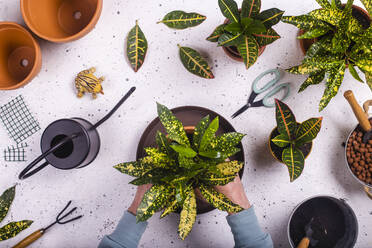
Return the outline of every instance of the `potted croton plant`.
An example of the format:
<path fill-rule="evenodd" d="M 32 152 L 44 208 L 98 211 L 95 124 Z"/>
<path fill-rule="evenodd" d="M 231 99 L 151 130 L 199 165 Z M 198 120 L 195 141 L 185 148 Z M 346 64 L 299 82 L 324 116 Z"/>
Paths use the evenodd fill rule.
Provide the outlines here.
<path fill-rule="evenodd" d="M 200 194 L 195 194 L 195 189 L 214 207 L 223 211 L 236 212 L 243 210 L 240 206 L 235 204 L 222 194 L 213 189 L 217 185 L 224 185 L 234 180 L 237 174 L 243 167 L 243 162 L 229 160 L 232 156 L 241 150 L 237 147 L 244 135 L 236 132 L 225 133 L 219 136 L 214 135 L 219 128 L 219 121 L 218 117 L 210 121 L 209 116 L 204 117 L 195 127 L 184 127 L 180 121 L 175 117 L 169 109 L 158 103 L 158 116 L 167 134 L 157 131 L 156 136 L 157 147 L 149 147 L 145 149 L 147 156 L 133 162 L 121 163 L 114 167 L 121 172 L 137 178 L 130 182 L 135 185 L 151 184 L 153 185 L 146 193 L 137 211 L 137 221 L 146 221 L 157 211 L 163 210 L 162 218 L 175 211 L 180 210 L 179 235 L 184 240 L 191 230 L 196 218 L 197 212 L 196 199 Z"/>
<path fill-rule="evenodd" d="M 321 129 L 322 117 L 318 118 L 311 118 L 301 123 L 301 124 L 297 122 L 295 117 L 290 108 L 285 104 L 279 100 L 275 100 L 276 108 L 276 117 L 277 127 L 274 128 L 270 135 L 269 142 L 269 148 L 272 155 L 279 161 L 287 166 L 291 182 L 297 179 L 301 174 L 304 168 L 305 160 L 310 153 L 312 148 L 312 142 L 316 137 Z"/>
<path fill-rule="evenodd" d="M 233 0 L 219 0 L 218 3 L 222 13 L 227 18 L 223 25 L 219 25 L 207 39 L 209 41 L 214 42 L 218 42 L 218 46 L 222 46 L 224 50 L 230 57 L 239 61 L 244 61 L 247 69 L 255 63 L 258 57 L 263 51 L 266 45 L 270 44 L 281 37 L 280 35 L 271 27 L 279 22 L 284 12 L 278 9 L 273 8 L 260 12 L 261 6 L 261 0 L 243 0 L 242 8 L 238 9 L 237 3 Z"/>
<path fill-rule="evenodd" d="M 319 110 L 321 111 L 328 105 L 332 98 L 336 95 L 343 80 L 346 67 L 350 71 L 351 75 L 358 81 L 363 82 L 358 73 L 356 67 L 364 74 L 366 81 L 372 91 L 372 28 L 370 24 L 370 16 L 372 12 L 372 0 L 361 0 L 368 12 L 357 6 L 353 5 L 354 0 L 348 0 L 346 4 L 342 4 L 340 0 L 316 0 L 322 8 L 314 10 L 305 15 L 295 16 L 283 16 L 281 21 L 292 24 L 301 29 L 300 35 L 298 39 L 302 40 L 303 45 L 307 49 L 305 57 L 300 65 L 288 69 L 289 73 L 300 74 L 308 74 L 309 76 L 299 89 L 300 92 L 304 90 L 309 86 L 319 84 L 326 78 L 326 88 L 319 104 Z M 309 39 L 313 39 L 309 44 Z"/>

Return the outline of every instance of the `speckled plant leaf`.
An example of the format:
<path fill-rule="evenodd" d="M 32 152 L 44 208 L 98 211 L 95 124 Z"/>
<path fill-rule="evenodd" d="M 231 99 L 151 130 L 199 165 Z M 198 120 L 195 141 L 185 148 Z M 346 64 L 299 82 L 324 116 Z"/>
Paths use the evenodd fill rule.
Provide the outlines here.
<path fill-rule="evenodd" d="M 151 157 L 153 165 L 154 164 L 159 164 L 166 163 L 170 163 L 170 159 L 167 155 L 167 154 L 160 152 L 159 149 L 151 147 L 144 148 L 144 149 L 147 155 Z"/>
<path fill-rule="evenodd" d="M 288 23 L 293 25 L 300 29 L 307 30 L 311 30 L 315 28 L 324 28 L 322 29 L 330 28 L 330 25 L 319 20 L 309 15 L 302 15 L 298 16 L 284 16 L 281 18 L 282 22 Z"/>
<path fill-rule="evenodd" d="M 302 35 L 297 37 L 297 39 L 310 39 L 317 38 L 329 32 L 330 28 L 315 28 L 313 29 L 308 31 Z"/>
<path fill-rule="evenodd" d="M 14 186 L 3 192 L 3 193 L 0 197 L 0 222 L 5 218 L 14 199 L 15 195 L 15 186 Z"/>
<path fill-rule="evenodd" d="M 169 139 L 173 140 L 180 144 L 189 146 L 190 144 L 189 140 L 182 124 L 173 114 L 167 107 L 158 103 L 157 104 L 157 109 L 159 118 L 166 131 L 168 134 Z"/>
<path fill-rule="evenodd" d="M 337 56 L 330 56 L 332 55 L 325 57 L 315 57 L 306 60 L 306 64 L 313 67 L 314 69 L 319 70 L 327 70 L 340 66 L 343 62 L 344 64 L 344 60 L 340 58 L 339 60 L 337 57 L 338 55 L 337 53 Z"/>
<path fill-rule="evenodd" d="M 255 38 L 260 48 L 261 47 L 268 45 L 272 43 L 278 39 L 281 38 L 279 34 L 272 28 L 269 29 L 268 28 L 265 32 L 259 33 L 254 33 L 253 35 Z"/>
<path fill-rule="evenodd" d="M 135 72 L 137 72 L 143 64 L 144 62 L 148 47 L 148 44 L 145 36 L 138 24 L 138 21 L 136 21 L 136 24 L 130 31 L 127 38 L 127 56 L 132 67 Z"/>
<path fill-rule="evenodd" d="M 167 201 L 171 195 L 173 191 L 168 185 L 153 185 L 144 195 L 142 200 L 137 210 L 137 214 L 136 216 L 137 222 L 140 222 L 145 221 L 151 217 L 156 211 L 158 211 L 164 207 Z"/>
<path fill-rule="evenodd" d="M 203 181 L 204 184 L 211 186 L 222 186 L 227 184 L 231 182 L 235 179 L 236 175 L 237 174 L 224 175 L 207 172 L 200 176 L 199 179 Z"/>
<path fill-rule="evenodd" d="M 286 134 L 280 134 L 278 135 L 271 140 L 276 146 L 281 147 L 286 147 L 290 145 L 291 143 L 289 139 L 288 140 L 288 135 Z"/>
<path fill-rule="evenodd" d="M 34 221 L 26 220 L 22 220 L 24 221 L 12 222 L 0 228 L 0 241 L 3 241 L 14 237 L 22 231 L 28 228 L 33 222 Z"/>
<path fill-rule="evenodd" d="M 219 174 L 224 175 L 236 175 L 243 167 L 244 163 L 239 161 L 227 161 L 229 162 L 225 162 L 217 164 L 213 171 L 215 171 Z"/>
<path fill-rule="evenodd" d="M 180 221 L 178 229 L 179 237 L 183 240 L 185 239 L 192 229 L 193 225 L 195 222 L 197 213 L 196 204 L 196 197 L 194 191 L 195 190 L 190 190 L 187 195 L 185 200 L 183 204 L 182 210 L 180 214 Z"/>
<path fill-rule="evenodd" d="M 232 149 L 226 153 L 222 153 L 221 155 L 221 159 L 225 160 L 238 153 L 242 150 L 238 148 L 233 147 L 235 148 Z"/>
<path fill-rule="evenodd" d="M 141 161 L 133 161 L 135 162 L 131 162 L 121 163 L 113 167 L 122 173 L 135 177 L 140 177 L 144 175 L 146 173 L 153 168 L 153 166 L 149 164 L 145 163 L 141 163 Z"/>
<path fill-rule="evenodd" d="M 179 166 L 185 168 L 189 169 L 193 168 L 197 165 L 193 159 L 194 158 L 189 158 L 184 156 L 180 154 L 179 153 L 178 158 Z"/>
<path fill-rule="evenodd" d="M 364 71 L 372 73 L 372 57 L 363 57 L 359 59 L 354 63 L 358 66 L 358 67 Z"/>
<path fill-rule="evenodd" d="M 171 148 L 181 155 L 187 158 L 192 158 L 196 156 L 197 154 L 197 152 L 196 152 L 190 147 L 182 145 L 171 145 Z"/>
<path fill-rule="evenodd" d="M 232 213 L 238 212 L 243 210 L 243 208 L 238 205 L 234 203 L 221 193 L 218 192 L 211 186 L 200 184 L 199 187 L 201 193 L 207 201 L 211 204 L 216 208 L 222 211 L 226 211 Z"/>
<path fill-rule="evenodd" d="M 194 74 L 203 78 L 209 79 L 213 79 L 215 77 L 214 76 L 207 62 L 200 54 L 200 53 L 193 49 L 188 47 L 182 47 L 178 44 L 180 57 L 183 64 L 186 69 L 193 74 Z"/>
<path fill-rule="evenodd" d="M 352 76 L 358 81 L 363 83 L 363 81 L 360 77 L 353 64 L 351 63 L 349 63 L 348 66 L 349 71 Z"/>
<path fill-rule="evenodd" d="M 318 118 L 312 118 L 307 120 L 300 124 L 300 125 L 297 130 L 296 138 L 295 142 L 297 147 L 301 147 L 303 144 L 308 143 L 315 139 L 319 132 L 321 128 L 322 121 L 322 117 Z"/>
<path fill-rule="evenodd" d="M 243 0 L 242 4 L 241 17 L 242 19 L 248 17 L 253 17 L 257 16 L 260 12 L 261 6 L 261 0 Z"/>
<path fill-rule="evenodd" d="M 341 0 L 331 0 L 332 9 L 333 8 L 337 8 L 341 9 L 342 8 L 342 4 Z"/>
<path fill-rule="evenodd" d="M 276 8 L 273 8 L 265 10 L 258 14 L 256 18 L 262 22 L 265 26 L 265 27 L 269 29 L 270 28 L 274 25 L 275 25 L 280 21 L 282 16 L 284 12 Z"/>
<path fill-rule="evenodd" d="M 238 45 L 238 50 L 244 61 L 244 63 L 246 67 L 246 69 L 248 69 L 257 61 L 259 52 L 259 46 L 255 38 L 252 37 L 254 36 L 244 36 L 244 38 L 243 42 Z"/>
<path fill-rule="evenodd" d="M 165 17 L 160 21 L 157 23 L 163 23 L 167 26 L 171 28 L 178 29 L 185 29 L 191 27 L 193 27 L 199 25 L 206 20 L 206 16 L 196 13 L 187 13 L 183 11 L 177 10 L 169 13 L 165 15 Z"/>
<path fill-rule="evenodd" d="M 372 91 L 372 71 L 371 73 L 367 72 L 365 74 L 366 81 L 371 91 Z"/>
<path fill-rule="evenodd" d="M 327 81 L 326 88 L 320 102 L 319 107 L 319 111 L 321 111 L 328 105 L 331 100 L 338 92 L 339 88 L 341 85 L 344 77 L 345 69 L 345 63 L 342 63 L 342 64 L 337 67 L 336 67 L 330 71 Z"/>
<path fill-rule="evenodd" d="M 223 25 L 219 25 L 213 32 L 208 38 L 207 36 L 207 40 L 211 42 L 218 42 L 219 37 L 224 33 L 224 29 L 226 26 L 226 24 L 221 24 Z"/>
<path fill-rule="evenodd" d="M 199 151 L 206 151 L 211 141 L 215 136 L 215 134 L 217 131 L 219 127 L 219 117 L 217 116 L 209 125 L 200 141 Z"/>
<path fill-rule="evenodd" d="M 302 152 L 297 148 L 292 145 L 283 150 L 282 157 L 282 161 L 287 165 L 290 178 L 291 183 L 292 182 L 298 178 L 301 174 L 303 170 L 304 166 L 304 157 Z"/>
<path fill-rule="evenodd" d="M 338 25 L 343 18 L 345 17 L 343 11 L 336 9 L 317 9 L 310 12 L 309 15 L 315 18 L 328 23 L 335 26 L 339 26 Z"/>
<path fill-rule="evenodd" d="M 225 33 L 221 35 L 218 40 L 218 46 L 223 46 L 227 47 L 232 46 L 237 46 L 243 41 L 244 37 L 241 33 L 233 34 L 229 33 Z"/>
<path fill-rule="evenodd" d="M 208 114 L 207 116 L 206 116 L 200 120 L 200 121 L 196 126 L 193 135 L 193 145 L 196 150 L 199 150 L 201 140 L 210 123 L 210 118 Z"/>
<path fill-rule="evenodd" d="M 131 181 L 130 184 L 136 185 L 137 186 L 147 184 L 153 184 L 160 183 L 164 180 L 161 180 L 167 176 L 167 175 L 172 174 L 172 171 L 161 168 L 155 168 L 151 170 L 150 170 L 143 175 Z"/>
<path fill-rule="evenodd" d="M 210 142 L 207 147 L 207 150 L 214 150 L 219 151 L 223 153 L 229 153 L 240 143 L 242 139 L 245 135 L 240 133 L 235 132 L 231 132 L 229 133 L 225 133 L 219 136 L 212 138 Z"/>
<path fill-rule="evenodd" d="M 165 217 L 171 213 L 175 212 L 180 206 L 180 205 L 176 199 L 175 198 L 170 201 L 167 202 L 170 203 L 166 207 L 160 217 L 160 218 L 164 218 Z"/>
<path fill-rule="evenodd" d="M 304 91 L 307 87 L 311 85 L 315 85 L 319 84 L 324 80 L 325 76 L 325 71 L 318 71 L 314 73 L 311 73 L 309 76 L 300 87 L 299 91 L 297 92 L 301 92 Z"/>
<path fill-rule="evenodd" d="M 302 74 L 300 75 L 308 74 L 319 71 L 321 69 L 307 64 L 300 64 L 302 65 L 295 66 L 285 70 L 288 72 L 294 74 Z"/>
<path fill-rule="evenodd" d="M 275 101 L 276 107 L 276 117 L 277 127 L 280 134 L 283 134 L 290 138 L 294 138 L 296 133 L 297 127 L 297 123 L 294 115 L 291 110 L 287 105 L 280 101 L 276 99 Z"/>
<path fill-rule="evenodd" d="M 361 1 L 365 7 L 371 17 L 372 15 L 372 0 L 361 0 Z"/>
<path fill-rule="evenodd" d="M 180 182 L 176 184 L 175 185 L 176 191 L 175 198 L 178 203 L 182 205 L 185 199 L 189 192 L 190 190 L 191 192 L 192 188 L 190 185 L 186 185 L 186 183 Z"/>
<path fill-rule="evenodd" d="M 221 11 L 224 16 L 232 22 L 239 22 L 240 18 L 237 3 L 233 0 L 218 0 L 218 3 Z"/>
<path fill-rule="evenodd" d="M 165 137 L 167 136 L 159 131 L 157 131 L 156 136 L 156 142 L 159 150 L 163 153 L 167 154 L 168 156 L 172 156 L 174 153 L 170 146 L 170 141 Z"/>
<path fill-rule="evenodd" d="M 327 9 L 328 9 L 332 7 L 329 1 L 330 0 L 316 0 L 321 7 Z"/>
<path fill-rule="evenodd" d="M 348 49 L 350 44 L 350 40 L 346 34 L 342 32 L 336 32 L 333 37 L 332 40 L 332 50 L 336 53 L 346 53 L 347 49 Z"/>
<path fill-rule="evenodd" d="M 363 31 L 363 27 L 356 18 L 351 17 L 349 21 L 347 26 L 348 28 L 348 32 L 353 33 L 359 33 Z"/>
<path fill-rule="evenodd" d="M 310 46 L 306 53 L 306 54 L 303 60 L 303 63 L 306 63 L 307 60 L 311 60 L 310 61 L 316 57 L 322 57 L 326 56 L 327 51 L 325 48 L 325 46 L 331 47 L 329 45 L 331 41 L 331 39 L 321 39 Z"/>

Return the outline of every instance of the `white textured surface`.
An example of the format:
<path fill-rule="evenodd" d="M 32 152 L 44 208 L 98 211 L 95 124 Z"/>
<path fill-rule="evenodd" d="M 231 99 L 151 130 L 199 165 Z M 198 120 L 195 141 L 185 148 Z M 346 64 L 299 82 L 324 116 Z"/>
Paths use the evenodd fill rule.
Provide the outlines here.
<path fill-rule="evenodd" d="M 87 36 L 75 42 L 66 44 L 54 44 L 40 40 L 43 57 L 42 71 L 34 80 L 23 88 L 14 91 L 0 92 L 0 104 L 4 104 L 21 93 L 41 124 L 42 130 L 51 122 L 59 118 L 79 116 L 94 122 L 100 119 L 132 85 L 137 86 L 137 91 L 112 119 L 99 128 L 102 142 L 101 152 L 93 164 L 80 170 L 62 171 L 49 167 L 28 180 L 18 181 L 17 176 L 27 163 L 7 163 L 0 159 L 0 191 L 14 184 L 18 183 L 16 199 L 9 215 L 5 221 L 27 219 L 36 220 L 31 227 L 12 240 L 0 243 L 0 247 L 10 247 L 30 233 L 50 223 L 68 200 L 72 199 L 85 216 L 82 220 L 65 226 L 56 226 L 31 247 L 96 247 L 103 235 L 110 233 L 131 201 L 136 189 L 127 183 L 132 179 L 111 168 L 116 163 L 135 159 L 135 153 L 140 136 L 146 126 L 156 115 L 156 100 L 170 107 L 186 105 L 196 105 L 212 109 L 227 117 L 237 110 L 246 100 L 251 91 L 251 82 L 262 71 L 276 67 L 287 68 L 300 62 L 302 56 L 295 38 L 297 30 L 293 26 L 281 23 L 275 27 L 282 39 L 269 46 L 253 67 L 246 71 L 243 65 L 231 60 L 213 43 L 204 40 L 223 19 L 216 0 L 144 0 L 140 1 L 118 0 L 105 0 L 101 18 L 95 29 Z M 320 194 L 325 194 L 347 199 L 357 215 L 360 229 L 357 248 L 367 248 L 372 246 L 372 205 L 363 192 L 361 187 L 346 170 L 342 143 L 357 122 L 342 95 L 345 90 L 352 88 L 361 103 L 372 97 L 368 87 L 355 81 L 347 72 L 339 94 L 320 115 L 316 109 L 325 85 L 311 87 L 302 94 L 296 93 L 304 77 L 287 75 L 284 81 L 291 82 L 293 93 L 287 101 L 300 121 L 315 116 L 324 116 L 324 123 L 301 177 L 293 183 L 289 183 L 287 169 L 272 158 L 267 149 L 267 140 L 270 132 L 275 125 L 274 109 L 251 109 L 240 117 L 231 121 L 237 130 L 247 134 L 244 142 L 246 165 L 243 182 L 250 200 L 255 206 L 262 227 L 271 234 L 276 247 L 289 247 L 286 231 L 289 216 L 294 207 L 305 198 Z M 153 217 L 141 241 L 141 247 L 233 247 L 233 238 L 225 219 L 226 214 L 216 210 L 198 217 L 193 230 L 187 240 L 182 243 L 177 236 L 177 215 L 160 220 L 158 215 Z M 145 64 L 137 74 L 132 71 L 124 57 L 124 41 L 128 31 L 134 24 L 137 18 L 147 37 L 149 49 Z M 177 43 L 195 48 L 204 54 L 208 54 L 216 79 L 204 80 L 186 72 L 178 57 Z M 93 101 L 88 95 L 79 100 L 75 95 L 73 80 L 78 71 L 91 66 L 97 66 L 97 75 L 107 77 L 103 85 L 106 94 Z M 175 31 L 157 23 L 166 13 L 176 9 L 199 12 L 209 17 L 201 26 L 181 31 Z M 264 0 L 262 9 L 277 7 L 286 11 L 286 15 L 299 15 L 318 7 L 314 1 L 284 1 Z M 0 20 L 23 23 L 18 0 L 0 0 Z M 27 140 L 31 147 L 27 154 L 29 162 L 40 153 L 39 143 L 41 131 Z M 1 125 L 0 130 L 0 150 L 12 143 Z"/>

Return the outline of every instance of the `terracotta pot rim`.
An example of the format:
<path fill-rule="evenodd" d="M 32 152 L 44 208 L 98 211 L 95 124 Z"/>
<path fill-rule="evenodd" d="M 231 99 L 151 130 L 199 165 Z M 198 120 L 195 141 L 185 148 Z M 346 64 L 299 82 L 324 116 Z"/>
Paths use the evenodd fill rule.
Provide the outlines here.
<path fill-rule="evenodd" d="M 0 90 L 13 90 L 21 87 L 25 85 L 31 81 L 33 77 L 37 75 L 41 68 L 41 61 L 42 59 L 41 54 L 41 50 L 39 45 L 35 38 L 32 35 L 26 28 L 19 24 L 14 22 L 0 22 L 0 27 L 3 25 L 10 25 L 19 30 L 23 32 L 31 40 L 33 44 L 33 48 L 35 51 L 35 55 L 34 64 L 31 70 L 27 76 L 21 81 L 11 86 L 4 87 L 0 86 Z"/>
<path fill-rule="evenodd" d="M 96 25 L 100 17 L 102 11 L 103 1 L 104 0 L 97 0 L 97 3 L 96 10 L 93 16 L 88 24 L 81 30 L 77 33 L 73 34 L 73 35 L 62 38 L 55 38 L 49 37 L 41 33 L 35 29 L 31 22 L 27 17 L 25 7 L 25 0 L 21 0 L 20 2 L 22 15 L 24 20 L 26 24 L 31 30 L 34 33 L 41 38 L 47 40 L 51 42 L 59 43 L 63 43 L 73 41 L 83 37 L 84 36 L 90 32 L 92 28 Z"/>
<path fill-rule="evenodd" d="M 223 49 L 226 54 L 232 59 L 240 62 L 244 62 L 243 58 L 242 58 L 239 53 L 239 57 L 238 54 L 233 53 L 229 47 L 226 47 L 222 46 Z M 257 56 L 261 56 L 265 50 L 266 48 L 266 46 L 261 46 L 263 47 L 259 47 L 259 55 Z"/>

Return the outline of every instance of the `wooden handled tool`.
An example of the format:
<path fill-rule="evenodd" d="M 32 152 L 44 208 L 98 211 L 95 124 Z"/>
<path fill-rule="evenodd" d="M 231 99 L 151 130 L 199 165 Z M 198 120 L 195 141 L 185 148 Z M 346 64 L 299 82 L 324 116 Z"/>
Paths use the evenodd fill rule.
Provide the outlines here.
<path fill-rule="evenodd" d="M 24 239 L 12 248 L 24 248 L 28 246 L 37 240 L 41 237 L 42 237 L 44 233 L 44 229 L 41 229 L 36 231 Z"/>
<path fill-rule="evenodd" d="M 310 239 L 308 237 L 304 237 L 301 241 L 297 247 L 298 248 L 308 248 L 310 244 Z"/>

